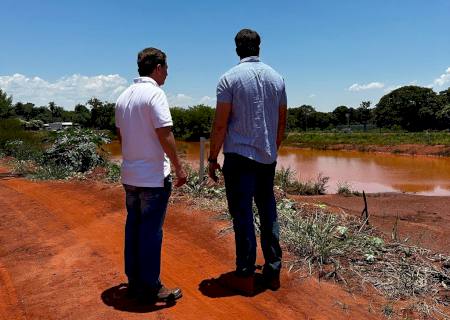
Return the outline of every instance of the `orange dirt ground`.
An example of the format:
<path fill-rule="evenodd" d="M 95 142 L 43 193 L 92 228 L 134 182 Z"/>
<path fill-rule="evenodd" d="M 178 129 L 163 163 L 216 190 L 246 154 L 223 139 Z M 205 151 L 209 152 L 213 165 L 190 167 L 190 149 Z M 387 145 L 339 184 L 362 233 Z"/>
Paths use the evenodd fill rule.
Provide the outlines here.
<path fill-rule="evenodd" d="M 167 286 L 179 286 L 183 289 L 184 297 L 173 305 L 141 306 L 124 298 L 118 285 L 127 282 L 123 272 L 123 233 L 125 217 L 124 194 L 121 186 L 104 184 L 96 182 L 34 182 L 19 178 L 13 178 L 3 174 L 0 178 L 0 319 L 197 319 L 382 319 L 383 298 L 366 293 L 354 294 L 346 292 L 344 287 L 328 281 L 320 281 L 313 277 L 301 279 L 295 274 L 290 274 L 284 271 L 282 275 L 282 288 L 277 292 L 263 291 L 252 297 L 245 297 L 219 286 L 215 280 L 222 274 L 232 271 L 234 266 L 234 243 L 232 234 L 218 236 L 225 222 L 215 219 L 214 213 L 193 210 L 185 203 L 174 203 L 170 205 L 165 223 L 162 265 L 162 279 Z M 258 264 L 263 262 L 259 251 Z"/>

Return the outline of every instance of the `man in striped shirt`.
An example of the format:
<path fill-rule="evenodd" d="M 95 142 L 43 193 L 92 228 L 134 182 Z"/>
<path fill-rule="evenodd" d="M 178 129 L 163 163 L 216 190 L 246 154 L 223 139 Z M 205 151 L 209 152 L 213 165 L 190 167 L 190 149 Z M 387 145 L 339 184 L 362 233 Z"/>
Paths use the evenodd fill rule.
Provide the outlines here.
<path fill-rule="evenodd" d="M 254 198 L 260 216 L 261 244 L 265 260 L 263 271 L 266 287 L 276 291 L 280 286 L 280 274 L 282 253 L 279 243 L 279 225 L 277 219 L 276 204 L 273 189 L 277 152 L 283 138 L 286 124 L 287 102 L 284 80 L 278 73 L 269 66 L 260 61 L 259 54 L 260 38 L 257 32 L 249 29 L 243 29 L 235 36 L 236 51 L 241 60 L 239 64 L 230 69 L 221 77 L 217 87 L 217 106 L 211 136 L 209 162 L 209 175 L 213 180 L 217 180 L 216 171 L 220 166 L 217 162 L 217 157 L 222 146 L 224 155 L 223 173 L 229 210 L 233 219 L 236 247 L 236 269 L 231 278 L 238 279 L 236 288 L 250 294 L 253 292 L 256 255 L 256 240 L 253 219 L 252 203 Z M 228 278 L 229 283 L 234 282 Z"/>

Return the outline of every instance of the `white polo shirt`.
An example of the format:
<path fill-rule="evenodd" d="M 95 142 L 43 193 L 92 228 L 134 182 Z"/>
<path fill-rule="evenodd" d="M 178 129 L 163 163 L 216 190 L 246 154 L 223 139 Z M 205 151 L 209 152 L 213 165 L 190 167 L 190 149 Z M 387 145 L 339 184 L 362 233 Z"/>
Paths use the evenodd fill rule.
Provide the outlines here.
<path fill-rule="evenodd" d="M 170 174 L 170 162 L 163 150 L 155 130 L 156 128 L 172 126 L 173 124 L 166 95 L 156 82 L 155 80 L 149 77 L 140 77 L 135 79 L 133 84 L 122 93 L 116 102 L 115 115 L 115 121 L 116 127 L 120 129 L 122 140 L 122 153 L 121 180 L 123 184 L 144 187 L 162 187 L 164 184 L 164 178 Z"/>

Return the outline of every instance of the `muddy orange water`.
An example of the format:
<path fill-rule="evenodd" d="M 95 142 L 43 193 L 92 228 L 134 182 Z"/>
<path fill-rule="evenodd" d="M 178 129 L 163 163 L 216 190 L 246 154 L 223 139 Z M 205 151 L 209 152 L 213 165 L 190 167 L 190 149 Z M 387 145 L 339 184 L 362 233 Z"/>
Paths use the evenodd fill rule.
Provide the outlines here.
<path fill-rule="evenodd" d="M 450 196 L 450 158 L 423 156 L 400 155 L 351 151 L 321 150 L 312 150 L 293 147 L 281 147 L 279 154 L 277 168 L 290 168 L 296 172 L 297 178 L 303 181 L 317 178 L 319 173 L 330 178 L 327 189 L 328 193 L 335 193 L 339 185 L 345 183 L 349 184 L 352 190 L 370 192 L 399 192 L 414 193 L 422 195 L 445 196 Z M 200 149 L 197 142 L 177 142 L 179 148 L 185 155 L 186 160 L 194 166 L 198 166 Z M 107 147 L 114 157 L 120 157 L 120 147 L 118 142 L 114 142 Z M 223 161 L 219 156 L 219 162 Z"/>

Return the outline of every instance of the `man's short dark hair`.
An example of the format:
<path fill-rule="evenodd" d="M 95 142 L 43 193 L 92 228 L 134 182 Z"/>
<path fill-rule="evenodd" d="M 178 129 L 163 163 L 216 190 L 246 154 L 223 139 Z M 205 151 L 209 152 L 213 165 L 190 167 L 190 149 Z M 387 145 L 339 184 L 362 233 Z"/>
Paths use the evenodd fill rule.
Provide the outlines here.
<path fill-rule="evenodd" d="M 146 48 L 138 53 L 137 61 L 138 67 L 138 72 L 140 76 L 149 76 L 159 63 L 163 66 L 166 65 L 166 54 L 162 51 L 156 48 Z"/>
<path fill-rule="evenodd" d="M 259 34 L 255 31 L 250 29 L 242 29 L 237 33 L 235 37 L 236 49 L 237 54 L 241 57 L 241 59 L 246 57 L 253 56 L 259 56 L 259 47 L 261 42 Z"/>

